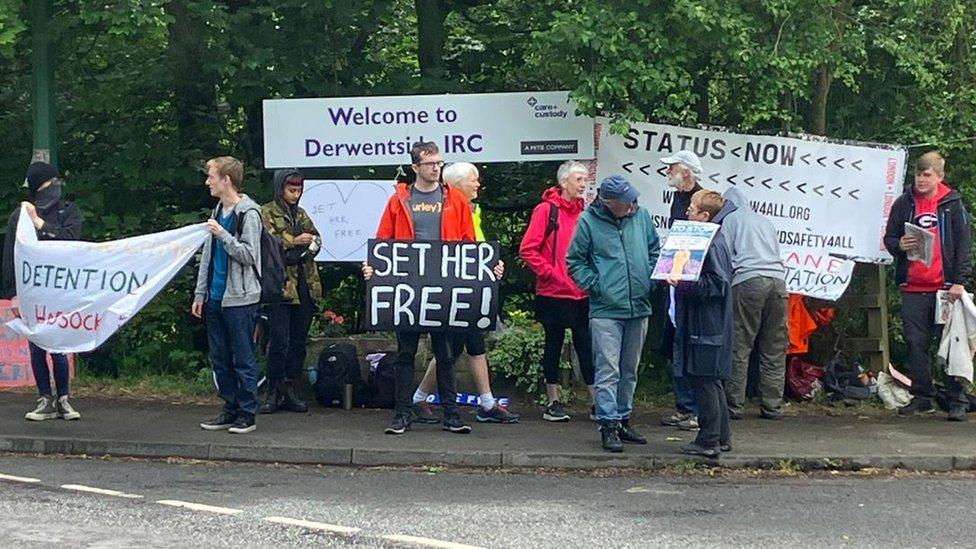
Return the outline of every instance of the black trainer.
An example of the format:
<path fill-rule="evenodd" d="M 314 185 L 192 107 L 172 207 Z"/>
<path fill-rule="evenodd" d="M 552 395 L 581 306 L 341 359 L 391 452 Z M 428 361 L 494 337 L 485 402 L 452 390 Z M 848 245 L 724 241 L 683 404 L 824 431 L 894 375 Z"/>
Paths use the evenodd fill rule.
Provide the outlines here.
<path fill-rule="evenodd" d="M 485 410 L 479 406 L 479 409 L 475 417 L 476 421 L 483 423 L 492 423 L 511 424 L 519 422 L 520 415 L 507 411 L 507 408 L 496 403 L 490 410 Z"/>
<path fill-rule="evenodd" d="M 459 413 L 446 414 L 443 420 L 443 429 L 452 433 L 461 434 L 467 434 L 471 432 L 471 427 L 463 422 Z"/>
<path fill-rule="evenodd" d="M 694 443 L 690 443 L 681 447 L 681 453 L 688 455 L 702 456 L 708 458 L 717 458 L 720 454 L 720 448 L 705 448 Z"/>
<path fill-rule="evenodd" d="M 967 408 L 962 406 L 957 406 L 950 409 L 947 417 L 948 421 L 955 422 L 963 422 L 967 421 Z"/>
<path fill-rule="evenodd" d="M 297 413 L 306 413 L 308 409 L 307 403 L 296 395 L 292 382 L 289 380 L 285 380 L 279 385 L 278 390 L 281 396 L 280 408 Z"/>
<path fill-rule="evenodd" d="M 606 451 L 614 453 L 619 453 L 623 451 L 623 446 L 619 434 L 619 424 L 616 423 L 612 423 L 601 426 L 600 430 L 602 441 L 602 448 Z"/>
<path fill-rule="evenodd" d="M 934 413 L 935 409 L 931 398 L 926 397 L 914 396 L 908 404 L 898 409 L 898 415 L 907 417 L 909 416 Z"/>
<path fill-rule="evenodd" d="M 570 421 L 570 417 L 566 411 L 565 407 L 560 401 L 554 401 L 548 405 L 543 415 L 544 420 L 552 422 L 563 422 Z"/>
<path fill-rule="evenodd" d="M 228 430 L 229 433 L 236 434 L 244 434 L 252 432 L 256 430 L 256 423 L 253 417 L 246 415 L 242 415 L 237 418 L 233 424 Z"/>
<path fill-rule="evenodd" d="M 412 420 L 410 414 L 404 413 L 398 413 L 394 416 L 392 424 L 384 430 L 384 434 L 395 435 L 399 435 L 410 429 Z"/>
<path fill-rule="evenodd" d="M 425 401 L 415 402 L 412 406 L 413 418 L 414 422 L 425 424 L 435 424 L 440 423 L 440 419 L 434 414 L 433 406 L 428 402 Z"/>
<path fill-rule="evenodd" d="M 218 417 L 201 423 L 200 427 L 205 430 L 212 431 L 226 430 L 233 426 L 237 418 L 236 416 L 223 411 Z"/>
<path fill-rule="evenodd" d="M 618 436 L 622 442 L 627 443 L 643 445 L 647 444 L 647 439 L 634 429 L 630 425 L 629 419 L 625 419 L 620 422 L 618 430 Z"/>

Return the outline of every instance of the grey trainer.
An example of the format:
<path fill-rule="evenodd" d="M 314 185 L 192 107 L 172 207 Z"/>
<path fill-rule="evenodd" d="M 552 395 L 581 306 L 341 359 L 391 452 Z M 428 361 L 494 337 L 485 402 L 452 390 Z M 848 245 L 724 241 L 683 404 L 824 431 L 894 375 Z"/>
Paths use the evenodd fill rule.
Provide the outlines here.
<path fill-rule="evenodd" d="M 32 411 L 25 414 L 25 419 L 32 421 L 40 421 L 58 418 L 58 411 L 53 397 L 49 395 L 45 395 L 40 397 L 37 402 L 37 407 Z"/>
<path fill-rule="evenodd" d="M 81 414 L 72 407 L 68 400 L 68 395 L 64 395 L 59 397 L 56 404 L 58 417 L 59 417 L 65 420 L 76 420 L 81 418 Z"/>

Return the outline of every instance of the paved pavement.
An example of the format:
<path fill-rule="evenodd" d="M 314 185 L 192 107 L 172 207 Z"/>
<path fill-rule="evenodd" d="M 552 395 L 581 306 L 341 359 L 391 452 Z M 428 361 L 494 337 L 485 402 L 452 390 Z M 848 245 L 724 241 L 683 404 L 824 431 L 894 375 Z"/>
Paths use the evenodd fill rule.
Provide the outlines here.
<path fill-rule="evenodd" d="M 382 434 L 392 414 L 387 410 L 357 410 L 325 409 L 315 405 L 309 414 L 281 413 L 258 417 L 258 431 L 247 435 L 202 431 L 197 425 L 216 414 L 216 407 L 82 397 L 72 400 L 84 417 L 76 422 L 54 420 L 38 423 L 24 421 L 23 414 L 33 406 L 32 394 L 0 393 L 0 451 L 148 457 L 182 457 L 199 459 L 370 466 L 377 465 L 447 465 L 481 467 L 548 467 L 583 468 L 620 467 L 655 468 L 688 463 L 677 451 L 681 444 L 690 441 L 694 435 L 657 425 L 663 411 L 641 413 L 633 421 L 651 441 L 647 446 L 626 446 L 624 454 L 607 454 L 600 449 L 596 426 L 580 415 L 569 423 L 555 424 L 542 421 L 536 409 L 522 410 L 525 419 L 518 425 L 483 425 L 472 423 L 474 430 L 470 435 L 449 434 L 437 426 L 417 425 L 402 437 Z M 952 424 L 939 415 L 907 419 L 884 415 L 877 417 L 795 417 L 777 421 L 746 419 L 733 422 L 734 451 L 723 456 L 718 464 L 730 467 L 795 467 L 803 469 L 833 468 L 892 467 L 926 470 L 976 469 L 976 422 Z"/>
<path fill-rule="evenodd" d="M 168 463 L 159 461 L 82 459 L 0 455 L 0 527 L 6 547 L 263 547 L 349 546 L 364 547 L 418 546 L 454 549 L 465 547 L 813 547 L 973 547 L 973 477 L 911 475 L 878 477 L 813 475 L 788 478 L 747 478 L 733 473 L 717 478 L 649 473 L 623 476 L 512 474 L 455 471 L 425 472 L 314 466 L 274 466 L 234 463 Z"/>

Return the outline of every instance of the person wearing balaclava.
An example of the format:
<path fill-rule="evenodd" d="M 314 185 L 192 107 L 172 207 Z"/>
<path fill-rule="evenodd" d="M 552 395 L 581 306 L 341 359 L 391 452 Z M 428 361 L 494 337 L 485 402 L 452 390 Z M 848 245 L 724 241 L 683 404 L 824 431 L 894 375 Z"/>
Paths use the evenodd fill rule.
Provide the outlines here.
<path fill-rule="evenodd" d="M 285 261 L 287 278 L 282 302 L 268 306 L 268 337 L 267 360 L 268 398 L 258 411 L 262 413 L 271 413 L 283 409 L 294 412 L 307 412 L 307 404 L 295 394 L 293 383 L 300 378 L 307 353 L 306 341 L 316 303 L 322 296 L 322 286 L 314 258 L 321 247 L 321 238 L 307 212 L 298 205 L 304 189 L 304 177 L 299 170 L 277 170 L 274 176 L 275 199 L 262 206 L 262 218 L 269 233 L 279 238 L 285 251 Z"/>
<path fill-rule="evenodd" d="M 80 211 L 76 205 L 62 198 L 63 184 L 56 169 L 50 164 L 43 162 L 34 162 L 27 168 L 25 184 L 28 190 L 27 200 L 23 203 L 36 229 L 38 240 L 77 240 L 81 238 L 82 222 Z M 36 408 L 25 415 L 26 420 L 38 421 L 60 418 L 68 420 L 80 419 L 80 413 L 72 407 L 68 400 L 70 390 L 68 360 L 65 354 L 50 353 L 53 364 L 57 399 L 53 397 L 47 358 L 49 353 L 29 342 L 31 365 L 40 397 Z M 16 297 L 16 282 L 14 264 L 14 242 L 21 209 L 20 204 L 9 217 L 2 259 L 2 283 L 3 297 L 9 299 Z"/>

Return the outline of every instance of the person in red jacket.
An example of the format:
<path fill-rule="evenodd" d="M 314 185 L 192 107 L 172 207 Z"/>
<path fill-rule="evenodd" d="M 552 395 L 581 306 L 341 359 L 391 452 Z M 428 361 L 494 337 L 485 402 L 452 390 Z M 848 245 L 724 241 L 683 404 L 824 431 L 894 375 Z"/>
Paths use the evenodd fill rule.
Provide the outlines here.
<path fill-rule="evenodd" d="M 578 161 L 567 161 L 560 166 L 557 172 L 558 185 L 545 190 L 542 202 L 535 207 L 520 246 L 520 256 L 536 275 L 536 318 L 543 326 L 545 334 L 545 345 L 542 363 L 549 403 L 543 415 L 546 421 L 569 421 L 570 417 L 559 399 L 558 390 L 560 358 L 566 329 L 571 329 L 573 341 L 583 377 L 592 398 L 594 390 L 594 373 L 589 326 L 589 303 L 587 293 L 578 287 L 567 271 L 566 256 L 578 219 L 584 208 L 583 196 L 588 169 Z M 594 415 L 591 407 L 591 420 Z"/>

